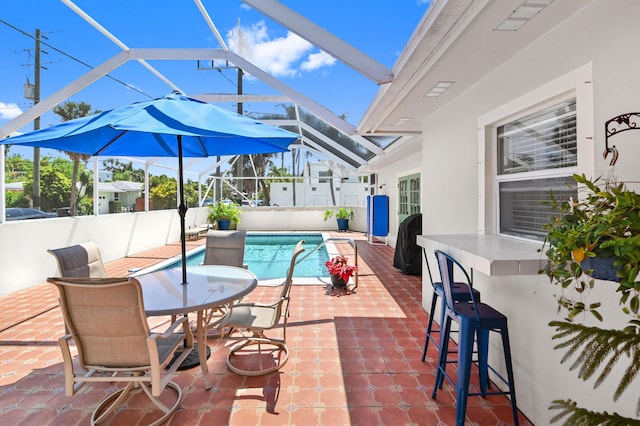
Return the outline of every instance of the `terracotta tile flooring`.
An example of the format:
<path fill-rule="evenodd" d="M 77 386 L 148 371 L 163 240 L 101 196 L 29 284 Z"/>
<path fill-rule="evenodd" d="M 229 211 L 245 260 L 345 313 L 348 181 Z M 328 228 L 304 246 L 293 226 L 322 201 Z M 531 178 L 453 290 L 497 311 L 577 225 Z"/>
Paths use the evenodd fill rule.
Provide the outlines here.
<path fill-rule="evenodd" d="M 421 277 L 405 275 L 392 267 L 394 249 L 381 245 L 369 245 L 362 233 L 335 234 L 357 240 L 360 272 L 357 292 L 339 297 L 318 285 L 294 285 L 287 337 L 291 353 L 289 362 L 278 372 L 259 377 L 242 377 L 228 371 L 225 362 L 229 341 L 213 338 L 207 340 L 213 352 L 208 364 L 214 387 L 208 391 L 204 390 L 200 368 L 179 372 L 175 379 L 185 394 L 182 406 L 168 424 L 179 425 L 455 425 L 455 398 L 447 382 L 434 401 L 431 397 L 437 352 L 430 347 L 426 362 L 420 362 L 427 316 L 421 305 Z M 72 397 L 64 395 L 62 362 L 57 340 L 64 333 L 54 285 L 44 284 L 0 298 L 0 425 L 65 425 L 88 424 L 93 407 L 105 394 L 114 391 L 109 384 L 91 384 Z M 481 425 L 513 424 L 509 401 L 504 397 L 493 396 L 487 398 L 469 397 L 466 424 Z M 108 263 L 106 267 L 110 276 L 127 275 L 130 268 L 143 268 L 178 254 L 181 246 L 176 243 Z M 120 412 L 111 424 L 143 425 L 144 409 L 130 402 L 127 410 Z M 248 299 L 271 299 L 274 288 L 258 287 Z M 188 249 L 203 244 L 205 239 L 188 241 Z M 520 425 L 532 424 L 520 414 Z"/>

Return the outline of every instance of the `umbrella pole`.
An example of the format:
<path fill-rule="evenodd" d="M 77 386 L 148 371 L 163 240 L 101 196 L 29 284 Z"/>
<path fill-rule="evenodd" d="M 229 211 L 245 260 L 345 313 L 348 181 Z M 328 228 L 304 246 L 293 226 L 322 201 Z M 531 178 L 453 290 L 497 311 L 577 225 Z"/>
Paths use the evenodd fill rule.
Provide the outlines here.
<path fill-rule="evenodd" d="M 178 155 L 178 175 L 179 173 L 178 181 L 180 198 L 180 202 L 178 208 L 178 212 L 180 217 L 181 233 L 181 252 L 182 274 L 182 284 L 187 284 L 187 273 L 186 250 L 185 215 L 186 217 L 187 208 L 184 201 L 183 167 L 182 135 L 177 135 Z"/>
<path fill-rule="evenodd" d="M 187 285 L 186 239 L 185 230 L 185 219 L 187 208 L 184 199 L 183 168 L 182 135 L 177 135 L 178 153 L 178 171 L 179 177 L 178 181 L 180 196 L 180 202 L 178 208 L 181 225 L 181 246 L 182 268 L 182 285 Z M 190 369 L 200 364 L 200 359 L 199 352 L 197 349 L 197 344 L 194 344 L 193 350 L 177 369 L 182 370 Z M 206 358 L 208 359 L 211 354 L 211 349 L 205 344 Z M 198 316 L 198 322 L 202 319 L 200 313 Z M 186 313 L 184 317 L 188 317 Z M 206 343 L 206 335 L 204 340 Z"/>

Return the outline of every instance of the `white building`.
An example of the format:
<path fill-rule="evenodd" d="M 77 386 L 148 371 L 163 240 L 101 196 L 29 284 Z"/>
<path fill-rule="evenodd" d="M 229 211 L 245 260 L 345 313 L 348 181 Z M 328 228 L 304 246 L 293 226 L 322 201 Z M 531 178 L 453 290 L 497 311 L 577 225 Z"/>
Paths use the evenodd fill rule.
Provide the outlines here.
<path fill-rule="evenodd" d="M 349 176 L 346 171 L 338 169 L 334 171 L 323 163 L 308 163 L 305 168 L 302 181 L 281 183 L 273 181 L 270 185 L 270 205 L 275 206 L 338 206 L 361 207 L 366 206 L 366 197 L 369 193 L 369 184 L 360 182 L 355 175 Z"/>
<path fill-rule="evenodd" d="M 141 197 L 144 185 L 143 183 L 127 181 L 117 181 L 115 182 L 98 182 L 98 192 L 99 200 L 98 205 L 100 214 L 127 212 L 134 211 L 137 198 Z"/>
<path fill-rule="evenodd" d="M 633 54 L 632 43 L 640 38 L 640 2 L 632 0 L 565 0 L 539 2 L 454 0 L 439 2 L 425 15 L 394 66 L 394 82 L 382 87 L 358 127 L 360 134 L 395 131 L 414 136 L 389 150 L 367 166 L 389 189 L 391 206 L 398 206 L 402 195 L 393 188 L 409 175 L 418 175 L 423 235 L 454 235 L 460 241 L 469 236 L 479 243 L 473 248 L 454 242 L 425 245 L 434 272 L 433 247 L 455 253 L 466 266 L 474 270 L 474 286 L 482 293 L 482 300 L 508 316 L 518 406 L 534 424 L 548 424 L 555 412 L 548 409 L 552 399 L 571 399 L 593 411 L 617 412 L 629 418 L 636 418 L 637 382 L 614 403 L 612 396 L 621 374 L 620 366 L 595 390 L 595 377 L 585 382 L 561 360 L 564 351 L 554 350 L 553 329 L 547 324 L 564 316 L 558 313 L 555 295 L 560 291 L 532 264 L 543 265 L 544 255 L 536 251 L 542 244 L 513 225 L 519 214 L 513 203 L 515 195 L 546 191 L 554 184 L 570 178 L 572 173 L 583 173 L 589 177 L 607 176 L 611 156 L 604 158 L 606 120 L 640 109 L 640 56 Z M 548 150 L 544 143 L 539 145 L 538 158 L 516 143 L 505 143 L 504 134 L 539 131 L 530 124 L 544 111 L 549 113 L 546 122 L 573 132 L 572 148 Z M 640 132 L 629 131 L 616 137 L 615 143 L 620 153 L 614 172 L 619 181 L 640 181 L 636 160 L 640 157 Z M 604 323 L 587 318 L 585 324 L 621 330 L 629 320 L 620 311 L 614 283 L 598 281 L 589 301 L 603 302 Z M 493 239 L 510 244 L 511 261 L 494 263 L 490 251 Z M 423 277 L 423 307 L 428 310 L 433 290 L 425 273 Z M 501 346 L 495 341 L 489 352 L 497 355 L 492 361 L 500 366 Z M 391 216 L 391 240 L 398 225 L 397 217 Z M 523 173 L 512 165 L 536 164 Z M 562 162 L 564 167 L 551 167 L 552 162 Z"/>

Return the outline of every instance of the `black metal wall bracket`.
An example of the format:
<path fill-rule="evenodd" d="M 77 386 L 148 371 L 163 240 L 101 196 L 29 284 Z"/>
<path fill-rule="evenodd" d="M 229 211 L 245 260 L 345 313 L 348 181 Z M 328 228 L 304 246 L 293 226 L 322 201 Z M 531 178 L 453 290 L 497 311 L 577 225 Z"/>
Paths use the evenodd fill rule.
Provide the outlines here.
<path fill-rule="evenodd" d="M 610 152 L 613 156 L 610 162 L 610 166 L 614 166 L 618 158 L 619 153 L 615 145 L 609 146 L 609 137 L 623 132 L 629 130 L 640 130 L 640 112 L 633 112 L 619 115 L 605 122 L 605 150 L 602 155 L 606 159 Z"/>

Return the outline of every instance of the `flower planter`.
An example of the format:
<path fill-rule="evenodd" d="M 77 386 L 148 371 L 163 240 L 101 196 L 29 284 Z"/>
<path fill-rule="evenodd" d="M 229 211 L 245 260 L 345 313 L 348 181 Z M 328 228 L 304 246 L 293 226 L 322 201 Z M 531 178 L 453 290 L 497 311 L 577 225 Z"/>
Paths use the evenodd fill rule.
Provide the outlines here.
<path fill-rule="evenodd" d="M 346 288 L 347 284 L 347 281 L 343 280 L 339 275 L 335 274 L 331 274 L 331 279 L 332 287 L 336 289 L 342 289 Z"/>
<path fill-rule="evenodd" d="M 605 258 L 596 256 L 597 257 L 586 257 L 580 264 L 580 265 L 584 273 L 589 270 L 593 270 L 588 275 L 596 279 L 618 282 L 620 282 L 620 278 L 617 276 L 617 272 L 621 267 L 614 267 L 614 262 L 616 257 Z"/>
<path fill-rule="evenodd" d="M 338 231 L 341 232 L 346 232 L 348 229 L 348 225 L 349 219 L 345 219 L 339 218 L 335 220 L 337 220 L 338 227 Z"/>
<path fill-rule="evenodd" d="M 217 221 L 218 225 L 218 229 L 221 230 L 229 230 L 230 226 L 230 220 L 219 220 Z"/>

